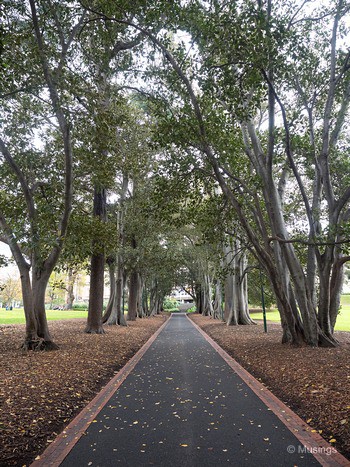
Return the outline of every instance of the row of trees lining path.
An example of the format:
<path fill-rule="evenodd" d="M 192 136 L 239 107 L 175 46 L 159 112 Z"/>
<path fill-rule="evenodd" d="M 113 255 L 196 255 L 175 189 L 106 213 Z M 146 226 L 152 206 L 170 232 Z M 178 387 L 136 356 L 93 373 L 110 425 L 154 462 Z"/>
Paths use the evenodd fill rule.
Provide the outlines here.
<path fill-rule="evenodd" d="M 91 276 L 90 300 L 86 333 L 103 333 L 103 324 L 125 324 L 122 308 L 122 290 L 129 283 L 128 320 L 159 312 L 164 298 L 175 284 L 184 286 L 195 297 L 198 311 L 233 324 L 253 324 L 248 311 L 248 293 L 253 295 L 258 271 L 262 270 L 281 315 L 283 341 L 298 345 L 335 346 L 334 328 L 340 304 L 345 264 L 350 258 L 348 248 L 350 186 L 349 181 L 349 134 L 350 52 L 346 38 L 349 31 L 350 6 L 344 0 L 324 0 L 317 7 L 291 0 L 212 1 L 131 2 L 30 0 L 24 3 L 14 0 L 1 7 L 0 57 L 3 74 L 0 94 L 2 109 L 0 145 L 1 158 L 0 239 L 9 245 L 20 273 L 26 321 L 25 349 L 56 349 L 49 332 L 45 309 L 45 291 L 53 269 L 76 270 L 86 264 Z M 111 299 L 103 314 L 103 278 L 106 264 L 110 273 Z M 222 313 L 223 291 L 225 308 Z"/>

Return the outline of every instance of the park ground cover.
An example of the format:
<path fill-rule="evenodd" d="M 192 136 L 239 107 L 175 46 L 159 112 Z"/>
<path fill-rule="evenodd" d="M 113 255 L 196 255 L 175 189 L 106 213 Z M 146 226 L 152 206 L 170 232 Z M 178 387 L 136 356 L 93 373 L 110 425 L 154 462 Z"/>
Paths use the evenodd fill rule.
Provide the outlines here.
<path fill-rule="evenodd" d="M 127 328 L 115 326 L 106 327 L 106 335 L 88 335 L 84 333 L 85 319 L 78 319 L 50 322 L 50 328 L 54 339 L 60 346 L 59 351 L 37 353 L 33 352 L 23 353 L 18 350 L 24 336 L 24 325 L 0 325 L 0 355 L 1 359 L 0 374 L 0 465 L 15 465 L 28 466 L 72 419 L 116 373 L 165 320 L 165 315 L 132 321 Z M 313 349 L 305 347 L 300 349 L 280 344 L 281 334 L 280 325 L 271 323 L 267 335 L 263 331 L 263 326 L 227 326 L 219 321 L 191 313 L 192 318 L 228 352 L 277 396 L 294 410 L 309 424 L 311 430 L 316 430 L 329 441 L 333 439 L 336 447 L 350 459 L 350 334 L 345 332 L 337 332 L 341 347 L 334 349 Z"/>

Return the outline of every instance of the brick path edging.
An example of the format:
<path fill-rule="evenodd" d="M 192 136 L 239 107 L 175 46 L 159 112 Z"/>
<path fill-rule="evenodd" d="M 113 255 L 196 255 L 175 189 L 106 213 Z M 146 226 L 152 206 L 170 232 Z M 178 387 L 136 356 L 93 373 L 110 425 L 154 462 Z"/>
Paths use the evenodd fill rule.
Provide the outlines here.
<path fill-rule="evenodd" d="M 46 449 L 43 453 L 34 460 L 30 467 L 58 467 L 79 440 L 85 433 L 87 429 L 114 393 L 124 381 L 155 340 L 160 333 L 168 323 L 168 318 L 138 351 L 95 397 L 67 426 Z"/>
<path fill-rule="evenodd" d="M 317 433 L 311 431 L 311 427 L 305 422 L 245 369 L 232 357 L 224 350 L 202 329 L 187 315 L 189 320 L 207 341 L 221 356 L 226 362 L 242 379 L 265 404 L 285 425 L 296 437 L 301 442 L 301 448 L 306 448 L 309 452 L 313 453 L 314 457 L 320 462 L 323 467 L 350 467 L 350 462 L 323 438 Z M 297 445 L 292 447 L 298 449 Z"/>

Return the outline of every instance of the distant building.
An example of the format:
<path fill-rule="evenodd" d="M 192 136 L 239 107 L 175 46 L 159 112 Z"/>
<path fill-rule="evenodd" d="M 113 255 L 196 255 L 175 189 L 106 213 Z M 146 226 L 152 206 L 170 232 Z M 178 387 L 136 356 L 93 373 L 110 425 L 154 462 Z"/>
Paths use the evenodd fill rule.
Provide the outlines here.
<path fill-rule="evenodd" d="M 172 291 L 170 296 L 176 300 L 177 300 L 178 303 L 193 303 L 193 297 L 188 294 L 184 289 L 180 289 L 174 288 Z"/>

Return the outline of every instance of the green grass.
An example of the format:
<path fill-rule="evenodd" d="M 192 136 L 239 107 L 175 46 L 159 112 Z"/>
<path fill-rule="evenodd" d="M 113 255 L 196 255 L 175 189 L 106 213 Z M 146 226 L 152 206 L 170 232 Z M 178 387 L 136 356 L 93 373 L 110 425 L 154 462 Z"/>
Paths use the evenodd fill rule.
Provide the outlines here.
<path fill-rule="evenodd" d="M 341 300 L 341 309 L 336 322 L 335 330 L 342 331 L 350 331 L 350 295 L 342 295 Z M 276 322 L 280 322 L 280 317 L 277 309 L 273 309 L 269 310 L 266 310 L 266 317 L 267 321 Z M 253 319 L 263 319 L 262 313 L 253 313 L 252 316 Z"/>
<path fill-rule="evenodd" d="M 87 311 L 77 310 L 47 310 L 47 320 L 60 320 L 76 318 L 87 318 Z M 3 307 L 0 310 L 0 324 L 18 324 L 25 323 L 25 318 L 23 308 L 12 310 L 6 311 Z"/>
<path fill-rule="evenodd" d="M 335 329 L 343 331 L 350 331 L 350 295 L 343 295 L 341 299 L 341 311 L 338 317 Z M 47 310 L 47 320 L 60 320 L 76 318 L 87 318 L 87 310 Z M 25 323 L 25 320 L 23 308 L 7 311 L 3 307 L 0 310 L 0 324 L 21 324 Z M 273 322 L 280 322 L 280 317 L 276 308 L 271 310 L 267 310 L 266 316 L 268 321 Z M 262 319 L 262 313 L 252 313 L 252 319 Z"/>
<path fill-rule="evenodd" d="M 350 294 L 345 294 L 343 295 L 342 295 L 341 299 L 341 303 L 342 307 L 347 306 L 349 306 L 348 310 L 349 309 L 350 311 Z"/>

